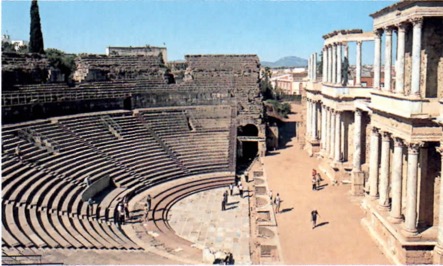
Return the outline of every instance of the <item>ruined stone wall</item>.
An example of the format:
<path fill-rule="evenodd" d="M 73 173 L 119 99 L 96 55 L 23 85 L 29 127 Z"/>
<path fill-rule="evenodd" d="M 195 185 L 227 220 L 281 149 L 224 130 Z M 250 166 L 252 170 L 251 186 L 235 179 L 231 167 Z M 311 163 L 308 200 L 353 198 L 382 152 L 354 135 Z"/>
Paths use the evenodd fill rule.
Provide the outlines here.
<path fill-rule="evenodd" d="M 48 78 L 49 72 L 49 63 L 46 57 L 38 54 L 28 54 L 6 53 L 2 53 L 2 90 L 14 90 L 13 86 L 16 84 L 36 84 L 45 82 Z"/>
<path fill-rule="evenodd" d="M 76 66 L 77 68 L 72 78 L 77 82 L 90 81 L 118 80 L 137 79 L 149 79 L 154 80 L 159 83 L 165 83 L 164 76 L 167 69 L 159 56 L 115 56 L 93 55 L 88 55 L 86 56 L 80 56 L 75 59 Z"/>
<path fill-rule="evenodd" d="M 138 55 L 147 56 L 158 56 L 161 54 L 164 62 L 167 62 L 167 48 L 163 47 L 143 46 L 145 47 L 108 47 L 106 50 L 106 54 L 109 56 L 140 56 Z"/>

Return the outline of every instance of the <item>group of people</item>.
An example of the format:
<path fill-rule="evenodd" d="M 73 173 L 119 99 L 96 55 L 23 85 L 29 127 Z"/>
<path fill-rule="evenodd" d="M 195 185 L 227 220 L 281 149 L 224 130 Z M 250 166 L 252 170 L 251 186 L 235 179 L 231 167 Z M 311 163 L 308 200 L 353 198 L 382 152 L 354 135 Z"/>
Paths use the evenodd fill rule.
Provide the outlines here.
<path fill-rule="evenodd" d="M 320 187 L 322 179 L 319 173 L 314 169 L 312 171 L 312 190 L 316 191 L 320 189 Z M 311 213 L 311 220 L 313 225 L 312 229 L 314 229 L 317 225 L 317 218 L 320 216 L 317 210 L 312 210 Z"/>
<path fill-rule="evenodd" d="M 274 205 L 275 211 L 275 213 L 280 213 L 280 208 L 282 200 L 281 199 L 279 193 L 277 193 L 275 198 L 273 198 L 273 194 L 272 190 L 270 190 L 268 195 L 269 195 L 270 204 L 273 205 Z"/>
<path fill-rule="evenodd" d="M 312 190 L 315 191 L 320 189 L 320 187 L 322 179 L 319 173 L 314 169 L 312 171 Z"/>
<path fill-rule="evenodd" d="M 128 207 L 128 198 L 126 195 L 121 202 L 117 204 L 117 210 L 115 214 L 114 215 L 114 219 L 117 224 L 119 227 L 123 224 L 125 223 L 126 219 L 131 219 L 130 214 Z"/>

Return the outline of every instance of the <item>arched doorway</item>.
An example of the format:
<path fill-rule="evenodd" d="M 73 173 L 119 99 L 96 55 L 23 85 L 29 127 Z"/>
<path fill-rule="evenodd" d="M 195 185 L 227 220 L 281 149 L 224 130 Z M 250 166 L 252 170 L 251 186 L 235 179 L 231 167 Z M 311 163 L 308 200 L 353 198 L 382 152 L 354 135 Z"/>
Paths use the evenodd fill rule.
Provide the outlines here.
<path fill-rule="evenodd" d="M 258 152 L 258 141 L 253 138 L 249 139 L 246 137 L 258 137 L 259 130 L 256 125 L 250 124 L 246 124 L 248 125 L 237 127 L 237 136 L 240 137 L 237 141 L 237 169 L 242 169 L 247 168 L 252 160 L 257 156 Z"/>

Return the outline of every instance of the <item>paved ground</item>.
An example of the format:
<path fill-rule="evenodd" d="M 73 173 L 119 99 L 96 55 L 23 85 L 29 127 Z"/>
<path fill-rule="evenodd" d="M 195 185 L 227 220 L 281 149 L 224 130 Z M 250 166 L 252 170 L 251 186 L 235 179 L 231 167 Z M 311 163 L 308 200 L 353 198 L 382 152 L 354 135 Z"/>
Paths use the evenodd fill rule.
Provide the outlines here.
<path fill-rule="evenodd" d="M 266 173 L 269 187 L 273 190 L 274 194 L 279 193 L 283 201 L 281 209 L 290 209 L 285 212 L 277 215 L 278 229 L 285 264 L 386 264 L 390 263 L 376 246 L 368 234 L 359 223 L 364 214 L 359 206 L 359 198 L 352 198 L 349 194 L 349 185 L 332 186 L 329 180 L 325 180 L 323 189 L 319 191 L 311 191 L 311 171 L 318 166 L 319 160 L 308 157 L 307 153 L 301 150 L 294 136 L 291 141 L 286 144 L 286 148 L 278 150 L 273 154 L 264 159 Z M 310 219 L 310 211 L 316 208 L 320 215 L 318 224 L 323 224 L 313 230 Z M 295 116 L 291 115 L 289 120 L 293 120 Z"/>
<path fill-rule="evenodd" d="M 169 223 L 178 235 L 190 241 L 205 247 L 211 248 L 215 251 L 221 251 L 232 252 L 237 264 L 251 264 L 249 253 L 249 239 L 250 235 L 249 216 L 248 211 L 249 207 L 247 198 L 240 198 L 237 190 L 234 190 L 234 195 L 228 197 L 227 211 L 221 211 L 221 201 L 224 193 L 227 189 L 221 188 L 192 195 L 180 201 L 173 206 L 170 211 Z"/>

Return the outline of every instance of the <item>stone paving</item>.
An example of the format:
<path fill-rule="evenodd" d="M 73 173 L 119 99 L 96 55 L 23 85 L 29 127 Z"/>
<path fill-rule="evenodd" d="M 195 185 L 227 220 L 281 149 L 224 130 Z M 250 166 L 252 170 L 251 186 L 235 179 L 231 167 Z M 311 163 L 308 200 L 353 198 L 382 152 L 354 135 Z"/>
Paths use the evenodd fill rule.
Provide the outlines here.
<path fill-rule="evenodd" d="M 234 195 L 228 197 L 228 203 L 226 212 L 221 210 L 221 205 L 224 191 L 230 192 L 228 188 L 221 188 L 194 194 L 178 202 L 170 209 L 168 221 L 171 226 L 179 236 L 190 241 L 195 243 L 200 246 L 209 248 L 214 251 L 232 252 L 236 264 L 251 264 L 249 245 L 250 232 L 249 215 L 249 207 L 248 198 L 241 198 L 238 194 L 238 190 L 234 188 Z"/>

